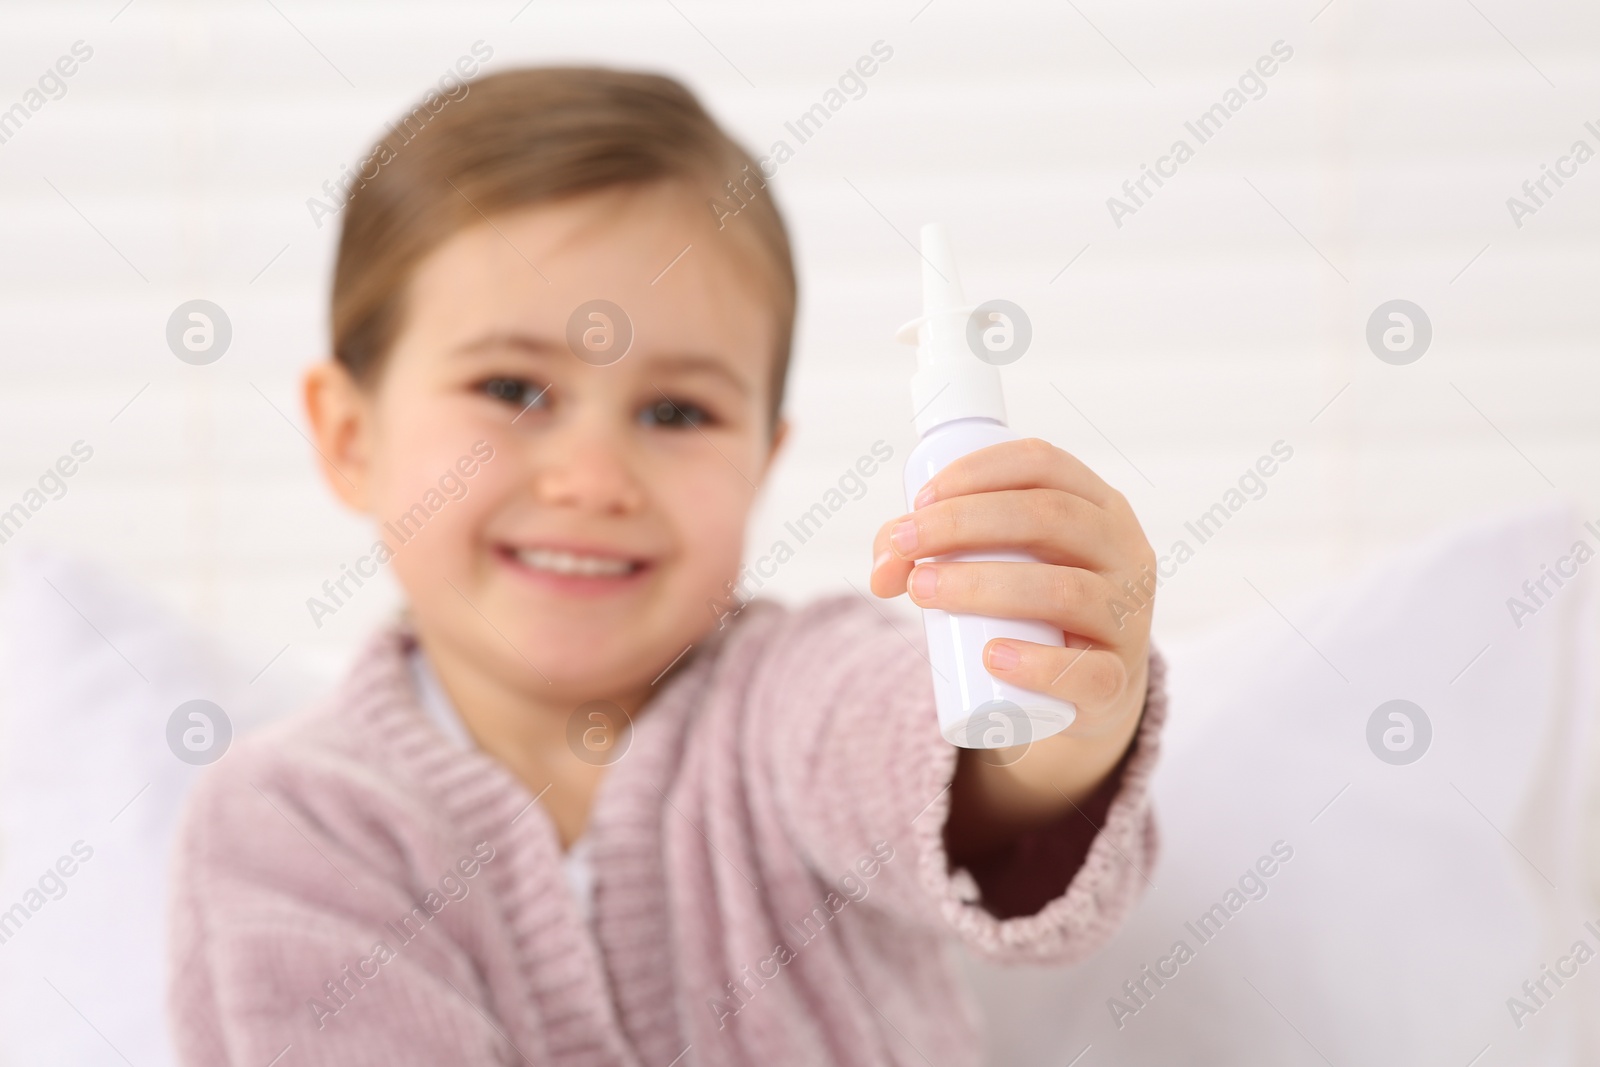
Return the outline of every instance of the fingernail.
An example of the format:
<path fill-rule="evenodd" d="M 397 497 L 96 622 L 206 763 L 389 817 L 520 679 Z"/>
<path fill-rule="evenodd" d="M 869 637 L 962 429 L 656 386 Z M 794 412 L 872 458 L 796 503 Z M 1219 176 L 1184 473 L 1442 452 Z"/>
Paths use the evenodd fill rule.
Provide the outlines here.
<path fill-rule="evenodd" d="M 910 592 L 913 598 L 920 601 L 929 600 L 934 596 L 937 588 L 937 579 L 936 568 L 926 565 L 922 565 L 914 568 L 911 573 L 910 580 Z"/>
<path fill-rule="evenodd" d="M 903 557 L 908 557 L 915 548 L 917 543 L 917 535 L 915 521 L 907 520 L 895 525 L 891 530 L 890 541 L 896 552 Z"/>
<path fill-rule="evenodd" d="M 1021 658 L 1019 650 L 1014 646 L 1003 643 L 995 643 L 990 646 L 988 657 L 988 666 L 997 670 L 1012 670 L 1020 664 Z"/>
<path fill-rule="evenodd" d="M 874 573 L 881 568 L 886 563 L 892 559 L 894 555 L 891 551 L 885 550 L 877 555 L 873 561 L 871 571 Z"/>
<path fill-rule="evenodd" d="M 935 491 L 931 484 L 924 486 L 916 495 L 913 502 L 913 509 L 918 509 L 932 503 L 935 498 Z"/>

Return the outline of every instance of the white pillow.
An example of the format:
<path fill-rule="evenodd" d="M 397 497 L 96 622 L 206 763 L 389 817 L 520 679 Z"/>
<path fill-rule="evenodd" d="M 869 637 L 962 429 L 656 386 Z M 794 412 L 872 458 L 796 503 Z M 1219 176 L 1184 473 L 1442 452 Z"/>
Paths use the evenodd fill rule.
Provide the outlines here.
<path fill-rule="evenodd" d="M 251 684 L 267 657 L 245 662 L 206 639 L 193 627 L 81 562 L 36 552 L 12 560 L 3 617 L 3 676 L 8 680 L 0 800 L 4 863 L 0 875 L 0 1043 L 0 1062 L 21 1067 L 38 1064 L 164 1067 L 174 1061 L 164 1026 L 166 857 L 182 799 L 201 767 L 177 759 L 167 742 L 168 718 L 184 702 L 203 698 L 223 707 L 236 736 L 303 703 L 325 680 L 305 674 L 291 651 Z"/>
<path fill-rule="evenodd" d="M 1595 762 L 1590 728 L 1597 707 L 1595 586 L 1600 562 L 1588 562 L 1517 628 L 1506 602 L 1523 588 L 1583 539 L 1593 551 L 1600 542 L 1563 504 L 1481 522 L 1439 536 L 1315 597 L 1297 603 L 1278 599 L 1238 627 L 1186 646 L 1169 648 L 1172 719 L 1154 790 L 1164 855 L 1144 902 L 1108 950 L 1076 968 L 1011 972 L 968 961 L 990 1023 L 991 1063 L 1063 1065 L 1092 1045 L 1084 1065 L 1596 1062 L 1578 1056 L 1580 1019 L 1600 1014 L 1600 958 L 1589 962 L 1532 1016 L 1507 1007 L 1545 963 L 1554 966 L 1578 939 L 1600 950 L 1600 938 L 1582 924 L 1600 916 L 1586 890 L 1580 844 Z M 1399 698 L 1420 705 L 1432 726 L 1431 745 L 1415 763 L 1391 766 L 1368 745 L 1368 721 L 1381 704 Z M 1135 1002 L 1122 987 L 1169 955 L 1182 939 L 1193 957 L 1159 965 L 1173 976 Z M 1277 841 L 1293 858 L 1262 864 L 1272 875 L 1227 896 Z M 1189 927 L 1217 903 L 1239 905 L 1200 932 Z M 1384 714 L 1382 726 L 1402 745 L 1404 725 Z M 1137 1012 L 1113 1011 L 1113 997 Z"/>

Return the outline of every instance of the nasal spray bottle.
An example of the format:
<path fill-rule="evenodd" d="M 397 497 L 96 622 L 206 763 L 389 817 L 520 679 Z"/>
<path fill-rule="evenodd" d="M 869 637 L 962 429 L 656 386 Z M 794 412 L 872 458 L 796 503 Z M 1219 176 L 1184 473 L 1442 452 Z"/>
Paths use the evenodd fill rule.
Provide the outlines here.
<path fill-rule="evenodd" d="M 1020 438 L 1007 425 L 998 366 L 978 356 L 968 344 L 968 321 L 975 308 L 965 304 L 950 242 L 942 224 L 929 223 L 921 231 L 923 314 L 900 329 L 898 339 L 917 346 L 917 367 L 911 382 L 915 426 L 921 438 L 906 462 L 904 477 L 908 508 L 922 487 L 941 469 L 962 456 L 988 446 Z M 940 732 L 954 746 L 983 749 L 1009 747 L 1044 738 L 1065 729 L 1076 717 L 1075 705 L 1009 684 L 989 673 L 983 662 L 983 650 L 989 639 L 1007 638 L 1064 648 L 1064 632 L 1044 621 L 1004 619 L 923 609 Z M 954 553 L 927 557 L 936 562 L 984 560 L 1038 562 L 1022 552 L 996 550 Z"/>

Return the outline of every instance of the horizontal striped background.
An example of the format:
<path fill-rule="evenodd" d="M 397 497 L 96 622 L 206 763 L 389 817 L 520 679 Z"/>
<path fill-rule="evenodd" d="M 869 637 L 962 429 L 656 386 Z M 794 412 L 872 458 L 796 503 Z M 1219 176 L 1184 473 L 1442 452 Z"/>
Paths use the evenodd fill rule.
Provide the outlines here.
<path fill-rule="evenodd" d="M 1590 163 L 1519 229 L 1504 201 L 1569 146 L 1600 113 L 1600 11 L 1572 0 L 1528 6 L 1497 0 L 1186 4 L 1166 1 L 982 4 L 956 0 L 754 6 L 721 2 L 380 4 L 294 0 L 101 0 L 0 8 L 0 108 L 7 107 L 79 39 L 94 55 L 0 150 L 1 508 L 80 438 L 95 456 L 0 554 L 0 567 L 31 544 L 81 551 L 260 654 L 331 669 L 393 602 L 393 590 L 364 596 L 317 632 L 303 601 L 369 542 L 362 523 L 341 512 L 315 478 L 294 395 L 298 373 L 322 350 L 334 226 L 315 227 L 304 203 L 477 39 L 495 49 L 487 70 L 552 59 L 648 67 L 679 75 L 760 152 L 880 39 L 894 56 L 783 168 L 773 184 L 795 231 L 804 298 L 788 409 L 797 431 L 758 512 L 750 544 L 758 552 L 880 437 L 902 458 L 914 443 L 907 390 L 910 356 L 892 334 L 917 309 L 916 227 L 938 217 L 951 226 L 971 297 L 1013 299 L 1032 317 L 1034 348 L 1005 372 L 1013 425 L 1073 450 L 1131 497 L 1155 546 L 1164 550 L 1278 439 L 1295 455 L 1163 591 L 1157 635 L 1188 634 L 1326 582 L 1430 527 L 1560 493 L 1600 516 L 1600 368 L 1595 358 L 1600 161 Z M 863 583 L 872 530 L 902 507 L 896 462 L 784 567 L 767 589 L 792 599 Z M 1252 100 L 1119 229 L 1105 203 L 1280 40 L 1294 52 Z M 164 323 L 176 304 L 200 296 L 222 304 L 235 327 L 231 351 L 212 367 L 179 364 L 164 346 Z M 1384 365 L 1364 345 L 1367 315 L 1397 296 L 1420 303 L 1434 323 L 1433 347 L 1412 366 Z"/>

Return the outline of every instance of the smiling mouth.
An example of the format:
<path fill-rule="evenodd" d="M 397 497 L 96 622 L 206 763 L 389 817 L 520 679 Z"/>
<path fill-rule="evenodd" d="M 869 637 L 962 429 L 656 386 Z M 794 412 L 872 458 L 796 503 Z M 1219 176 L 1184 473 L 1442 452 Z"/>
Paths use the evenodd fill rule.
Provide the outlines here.
<path fill-rule="evenodd" d="M 625 578 L 647 567 L 644 561 L 604 555 L 597 555 L 550 548 L 520 548 L 505 550 L 518 563 L 534 571 L 569 578 L 610 579 Z"/>

